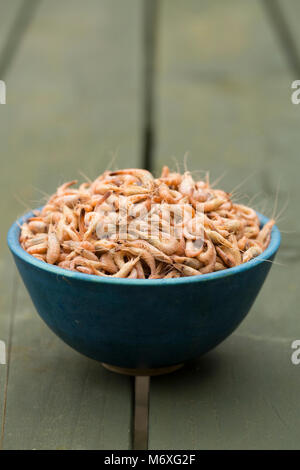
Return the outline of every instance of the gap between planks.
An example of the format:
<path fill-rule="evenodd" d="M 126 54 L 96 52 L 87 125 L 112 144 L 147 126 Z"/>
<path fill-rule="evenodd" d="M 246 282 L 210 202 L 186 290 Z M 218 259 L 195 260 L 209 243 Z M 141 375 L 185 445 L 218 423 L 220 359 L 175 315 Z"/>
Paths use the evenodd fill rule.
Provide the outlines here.
<path fill-rule="evenodd" d="M 136 376 L 134 379 L 134 409 L 133 432 L 133 450 L 148 450 L 148 439 L 149 417 L 149 405 L 150 383 L 150 376 Z"/>
<path fill-rule="evenodd" d="M 283 9 L 278 2 L 278 0 L 261 0 L 264 6 L 268 17 L 272 27 L 277 35 L 282 47 L 285 56 L 288 62 L 289 67 L 292 73 L 296 74 L 296 76 L 300 76 L 300 63 L 299 54 L 296 42 L 294 36 L 291 31 L 287 20 L 284 13 Z"/>
<path fill-rule="evenodd" d="M 142 116 L 143 120 L 142 137 L 142 164 L 145 169 L 152 171 L 154 166 L 155 132 L 155 119 L 154 115 L 155 109 L 155 100 L 154 96 L 155 92 L 156 70 L 157 35 L 158 31 L 157 25 L 158 19 L 158 4 L 157 0 L 152 0 L 150 3 L 148 0 L 144 0 L 143 11 L 143 74 L 142 78 L 143 84 L 143 105 Z"/>
<path fill-rule="evenodd" d="M 14 21 L 11 27 L 5 44 L 1 52 L 0 65 L 0 75 L 3 79 L 10 65 L 20 46 L 27 29 L 31 22 L 37 7 L 40 0 L 23 0 L 22 4 L 18 10 Z"/>

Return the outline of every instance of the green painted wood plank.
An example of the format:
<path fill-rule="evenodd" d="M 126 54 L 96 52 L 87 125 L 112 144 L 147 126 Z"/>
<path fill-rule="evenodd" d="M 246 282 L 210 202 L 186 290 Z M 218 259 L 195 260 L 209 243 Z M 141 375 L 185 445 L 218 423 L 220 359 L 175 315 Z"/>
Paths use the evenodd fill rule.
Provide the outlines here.
<path fill-rule="evenodd" d="M 23 0 L 0 0 L 0 9 L 1 13 L 0 18 L 0 52 L 6 41 L 7 37 L 14 20 Z"/>
<path fill-rule="evenodd" d="M 222 363 L 223 356 L 229 358 L 224 364 L 225 369 L 207 381 L 205 388 L 195 387 L 194 371 L 178 373 L 178 377 L 153 380 L 151 389 L 150 448 L 213 448 L 240 447 L 255 448 L 270 447 L 286 448 L 299 446 L 293 433 L 300 422 L 300 412 L 296 405 L 296 397 L 291 398 L 289 390 L 300 388 L 300 376 L 296 367 L 289 362 L 291 340 L 300 338 L 299 309 L 300 295 L 298 287 L 300 274 L 299 251 L 299 219 L 295 216 L 299 211 L 298 177 L 300 166 L 298 153 L 300 144 L 299 127 L 300 120 L 299 107 L 292 105 L 290 98 L 291 73 L 287 66 L 287 61 L 260 3 L 234 0 L 209 2 L 166 0 L 161 3 L 160 31 L 160 50 L 158 61 L 157 151 L 156 164 L 157 171 L 165 163 L 175 166 L 172 155 L 182 164 L 184 152 L 189 151 L 188 167 L 192 170 L 210 170 L 212 180 L 227 172 L 220 185 L 230 191 L 249 175 L 253 174 L 238 191 L 249 195 L 240 200 L 246 202 L 257 194 L 254 206 L 271 215 L 279 182 L 279 208 L 283 207 L 289 195 L 290 201 L 279 224 L 280 229 L 295 232 L 283 235 L 282 246 L 271 272 L 251 312 L 232 338 L 219 348 L 214 357 Z M 256 412 L 254 403 L 245 401 L 248 397 L 244 387 L 246 379 L 250 390 L 260 389 L 260 393 L 278 410 L 282 420 L 277 419 L 270 406 L 260 397 Z M 239 379 L 232 383 L 231 374 L 225 370 L 231 367 Z M 247 351 L 243 351 L 243 342 L 237 334 L 247 338 Z M 226 400 L 222 403 L 222 391 L 229 390 Z M 241 357 L 230 367 L 230 361 L 240 353 Z M 262 343 L 251 340 L 258 337 L 266 338 Z M 255 363 L 261 357 L 261 361 L 257 366 L 257 378 L 255 374 Z M 218 430 L 218 415 L 222 415 L 222 422 Z M 235 415 L 230 414 L 235 405 Z M 264 372 L 270 381 L 264 380 Z"/>
<path fill-rule="evenodd" d="M 285 21 L 289 25 L 289 30 L 292 36 L 295 43 L 298 55 L 298 58 L 300 58 L 300 36 L 299 29 L 300 7 L 300 3 L 296 0 L 277 0 L 280 10 L 281 11 Z M 294 78 L 298 80 L 298 77 Z"/>
<path fill-rule="evenodd" d="M 0 450 L 2 446 L 4 434 L 4 426 L 6 407 L 7 389 L 8 367 L 8 361 L 10 340 L 11 326 L 15 311 L 16 299 L 16 284 L 17 282 L 16 271 L 13 266 L 4 249 L 4 243 L 1 243 L 0 250 L 0 329 L 0 341 L 5 343 L 5 364 L 0 363 Z"/>
<path fill-rule="evenodd" d="M 253 167 L 253 154 L 257 162 L 262 164 L 265 153 L 260 117 L 258 110 L 262 111 L 262 100 L 265 95 L 273 96 L 275 90 L 280 91 L 283 99 L 288 98 L 288 92 L 282 89 L 282 79 L 286 77 L 286 65 L 281 50 L 274 48 L 274 35 L 266 21 L 265 14 L 258 2 L 253 2 L 230 0 L 229 2 L 187 1 L 184 6 L 180 1 L 170 1 L 166 0 L 161 3 L 161 15 L 159 35 L 161 49 L 159 55 L 158 68 L 161 72 L 158 77 L 158 99 L 157 118 L 158 122 L 157 169 L 167 160 L 171 165 L 173 155 L 182 163 L 184 153 L 188 150 L 190 154 L 189 163 L 192 169 L 211 170 L 213 177 L 217 177 L 224 171 L 230 169 L 225 180 L 229 186 L 240 181 L 240 177 Z M 274 53 L 270 56 L 264 53 L 270 50 Z"/>
<path fill-rule="evenodd" d="M 8 266 L 8 260 L 7 253 L 5 253 L 5 229 L 1 234 L 0 255 L 0 303 L 0 341 L 4 341 L 7 347 L 8 343 L 9 327 L 9 320 L 12 313 L 13 306 L 13 268 L 11 264 Z M 9 32 L 16 17 L 18 10 L 21 6 L 22 0 L 12 0 L 8 2 L 4 0 L 1 0 L 0 5 L 0 9 L 1 13 L 0 18 L 0 54 L 2 54 L 4 46 L 6 45 Z M 6 389 L 7 365 L 0 365 L 0 447 L 1 445 L 1 433 L 4 416 Z"/>
<path fill-rule="evenodd" d="M 187 368 L 168 376 L 153 378 L 151 384 L 150 414 L 151 418 L 150 435 L 150 449 L 299 449 L 299 415 L 298 411 L 299 367 L 292 364 L 290 360 L 291 348 L 291 338 L 268 338 L 235 334 L 228 341 Z"/>
<path fill-rule="evenodd" d="M 51 194 L 62 181 L 79 177 L 79 169 L 93 179 L 111 163 L 111 152 L 118 151 L 117 166 L 137 166 L 139 155 L 139 117 L 140 3 L 136 0 L 123 1 L 91 0 L 87 4 L 79 0 L 66 1 L 44 0 L 39 5 L 6 77 L 8 104 L 0 107 L 1 170 L 0 174 L 1 246 L 4 266 L 0 276 L 0 285 L 5 286 L 4 280 L 8 265 L 12 266 L 12 260 L 5 247 L 5 237 L 10 224 L 27 209 L 43 204 L 44 196 L 36 188 Z M 129 448 L 130 442 L 131 396 L 130 378 L 116 376 L 103 370 L 100 365 L 81 356 L 60 342 L 39 320 L 22 285 L 20 285 L 15 312 L 6 409 L 4 448 L 14 449 L 49 448 Z M 0 332 L 8 329 L 10 307 L 2 308 L 0 319 Z M 6 371 L 2 367 L 0 383 L 0 409 L 2 409 L 4 375 Z M 3 286 L 3 302 L 9 303 L 10 296 Z"/>
<path fill-rule="evenodd" d="M 116 163 L 119 167 L 138 165 L 139 151 L 139 70 L 140 35 L 139 26 L 140 6 L 137 0 L 127 2 L 90 0 L 88 8 L 79 0 L 70 1 L 46 0 L 39 5 L 18 53 L 6 79 L 9 104 L 1 113 L 1 153 L 3 157 L 12 159 L 12 168 L 25 159 L 24 172 L 15 175 L 12 191 L 26 190 L 23 179 L 34 183 L 46 192 L 51 192 L 61 180 L 79 177 L 78 171 L 82 169 L 91 179 L 104 170 L 112 161 L 112 153 L 117 153 Z M 43 179 L 44 188 L 40 187 Z"/>

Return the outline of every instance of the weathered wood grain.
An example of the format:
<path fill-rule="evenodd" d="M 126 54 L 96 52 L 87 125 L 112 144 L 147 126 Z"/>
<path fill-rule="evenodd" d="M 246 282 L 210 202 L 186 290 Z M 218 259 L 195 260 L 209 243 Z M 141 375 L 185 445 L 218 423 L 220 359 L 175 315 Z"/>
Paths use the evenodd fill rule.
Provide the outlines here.
<path fill-rule="evenodd" d="M 278 224 L 283 231 L 296 231 L 289 234 L 283 233 L 282 246 L 271 272 L 251 312 L 232 338 L 188 372 L 180 372 L 175 376 L 153 380 L 151 385 L 150 448 L 243 448 L 288 448 L 300 446 L 294 434 L 300 418 L 295 391 L 300 385 L 300 371 L 290 363 L 291 341 L 300 338 L 299 309 L 300 294 L 298 287 L 300 274 L 299 253 L 299 220 L 296 216 L 300 202 L 298 186 L 300 138 L 299 134 L 300 108 L 291 104 L 291 71 L 261 3 L 257 1 L 199 2 L 191 0 L 185 2 L 165 0 L 161 2 L 160 39 L 157 116 L 157 146 L 156 169 L 166 162 L 174 167 L 173 154 L 183 168 L 183 155 L 188 150 L 190 155 L 186 163 L 191 170 L 210 170 L 212 180 L 226 172 L 221 184 L 225 189 L 230 190 L 252 175 L 237 191 L 236 199 L 247 202 L 256 196 L 252 204 L 267 215 L 272 214 L 278 189 L 277 215 L 290 196 L 287 208 Z M 210 360 L 221 365 L 204 383 L 201 374 L 196 373 L 197 367 L 210 368 Z M 257 388 L 255 399 L 248 394 L 248 388 L 252 395 Z"/>
<path fill-rule="evenodd" d="M 63 181 L 81 177 L 78 173 L 79 169 L 93 179 L 110 164 L 121 166 L 137 166 L 139 155 L 139 115 L 140 5 L 138 0 L 121 1 L 91 0 L 87 4 L 79 0 L 66 1 L 47 0 L 41 2 L 10 66 L 6 78 L 9 104 L 0 107 L 1 171 L 0 176 L 1 244 L 3 267 L 0 274 L 1 300 L 0 331 L 8 335 L 11 312 L 15 312 L 11 334 L 12 347 L 7 394 L 3 447 L 7 449 L 94 448 L 128 448 L 130 444 L 131 397 L 130 378 L 116 376 L 102 369 L 100 365 L 81 356 L 60 342 L 43 324 L 37 316 L 27 294 L 19 280 L 17 301 L 13 305 L 12 288 L 7 268 L 12 266 L 12 259 L 4 248 L 6 232 L 14 219 L 29 208 L 40 206 L 48 195 Z M 0 417 L 2 422 L 3 401 L 6 370 L 0 365 Z M 111 152 L 118 154 L 114 164 Z"/>

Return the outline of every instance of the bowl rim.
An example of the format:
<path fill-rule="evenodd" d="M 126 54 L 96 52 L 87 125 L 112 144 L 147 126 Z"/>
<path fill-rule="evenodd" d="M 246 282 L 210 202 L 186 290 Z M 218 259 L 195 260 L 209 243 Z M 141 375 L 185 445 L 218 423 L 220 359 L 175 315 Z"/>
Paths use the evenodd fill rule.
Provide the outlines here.
<path fill-rule="evenodd" d="M 227 277 L 249 270 L 264 262 L 270 262 L 270 258 L 275 255 L 280 245 L 281 239 L 281 235 L 278 227 L 274 224 L 271 234 L 271 239 L 268 247 L 262 254 L 245 263 L 235 267 L 211 273 L 187 277 L 164 279 L 135 279 L 103 277 L 71 271 L 39 260 L 25 251 L 21 246 L 19 241 L 20 227 L 28 218 L 34 216 L 34 209 L 19 218 L 12 224 L 8 232 L 7 239 L 8 247 L 15 256 L 38 269 L 72 280 L 77 280 L 86 282 L 110 284 L 116 284 L 130 286 L 143 286 L 158 285 L 162 286 L 184 284 L 188 284 L 196 282 L 205 282 Z M 270 219 L 256 211 L 262 226 L 266 224 Z M 35 210 L 41 210 L 41 207 Z"/>

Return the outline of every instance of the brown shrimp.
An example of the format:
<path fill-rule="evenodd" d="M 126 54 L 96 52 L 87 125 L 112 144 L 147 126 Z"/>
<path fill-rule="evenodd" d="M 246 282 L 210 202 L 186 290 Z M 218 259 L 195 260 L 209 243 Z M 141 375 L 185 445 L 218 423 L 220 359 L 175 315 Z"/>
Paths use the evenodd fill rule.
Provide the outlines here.
<path fill-rule="evenodd" d="M 257 237 L 257 241 L 264 247 L 264 250 L 268 245 L 270 240 L 271 234 L 271 232 L 275 223 L 275 221 L 276 220 L 272 219 L 268 221 L 260 231 Z"/>
<path fill-rule="evenodd" d="M 254 245 L 256 246 L 251 246 L 247 251 L 246 250 L 242 256 L 242 262 L 244 263 L 251 260 L 253 258 L 259 256 L 262 252 L 262 248 L 258 245 Z"/>
<path fill-rule="evenodd" d="M 126 277 L 130 279 L 160 279 L 203 274 L 230 268 L 260 255 L 270 242 L 274 221 L 270 220 L 264 227 L 260 229 L 258 216 L 252 208 L 241 204 L 234 204 L 231 199 L 232 195 L 210 184 L 208 174 L 205 180 L 195 181 L 190 172 L 186 170 L 183 175 L 171 171 L 165 165 L 159 178 L 155 178 L 146 170 L 132 168 L 105 172 L 93 181 L 81 183 L 78 189 L 72 186 L 76 184 L 75 180 L 62 184 L 50 198 L 41 211 L 36 211 L 20 228 L 20 242 L 23 249 L 40 260 L 65 268 L 88 274 L 107 277 Z"/>
<path fill-rule="evenodd" d="M 185 250 L 186 257 L 193 258 L 199 256 L 203 249 L 203 239 L 201 238 L 197 238 L 199 239 L 192 240 L 188 240 L 186 241 Z"/>
<path fill-rule="evenodd" d="M 52 229 L 48 234 L 48 243 L 46 261 L 50 264 L 55 264 L 58 259 L 59 259 L 60 253 L 60 244 L 57 238 L 56 234 Z"/>

